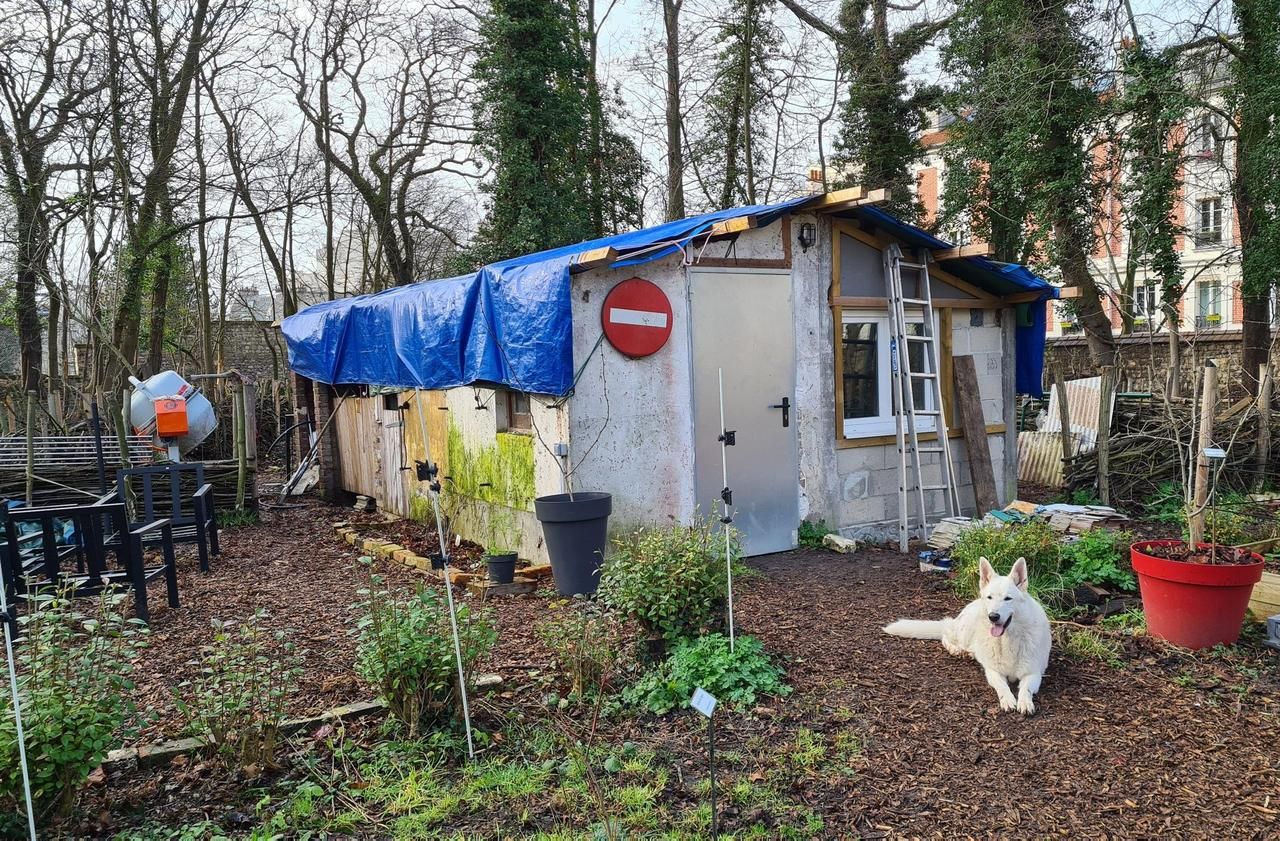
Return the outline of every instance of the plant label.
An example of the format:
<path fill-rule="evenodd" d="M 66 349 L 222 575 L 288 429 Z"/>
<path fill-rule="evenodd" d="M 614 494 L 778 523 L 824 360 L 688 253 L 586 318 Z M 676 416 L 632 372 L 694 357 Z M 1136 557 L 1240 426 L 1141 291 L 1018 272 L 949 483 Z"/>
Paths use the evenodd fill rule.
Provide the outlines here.
<path fill-rule="evenodd" d="M 717 703 L 716 698 L 701 688 L 697 688 L 694 693 L 690 702 L 691 707 L 706 717 L 711 718 Z"/>

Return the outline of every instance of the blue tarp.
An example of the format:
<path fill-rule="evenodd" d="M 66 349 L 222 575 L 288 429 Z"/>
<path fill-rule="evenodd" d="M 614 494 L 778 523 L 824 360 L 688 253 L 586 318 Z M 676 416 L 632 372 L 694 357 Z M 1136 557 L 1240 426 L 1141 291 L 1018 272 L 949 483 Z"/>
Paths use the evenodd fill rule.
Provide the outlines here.
<path fill-rule="evenodd" d="M 401 286 L 384 292 L 314 305 L 282 321 L 291 370 L 318 382 L 442 389 L 483 382 L 535 393 L 563 395 L 571 388 L 574 373 L 569 270 L 577 254 L 608 246 L 622 255 L 615 268 L 667 258 L 720 220 L 754 214 L 760 227 L 814 199 L 807 197 L 776 204 L 728 209 L 488 265 L 473 274 Z M 1022 266 L 996 263 L 981 257 L 947 262 L 948 271 L 996 294 L 1043 291 L 1042 300 L 1057 296 L 1055 288 Z M 1018 327 L 1018 390 L 1039 395 L 1043 363 L 1044 307 L 1039 306 L 1039 333 L 1032 327 Z M 852 212 L 917 247 L 946 248 L 951 245 L 868 205 Z"/>

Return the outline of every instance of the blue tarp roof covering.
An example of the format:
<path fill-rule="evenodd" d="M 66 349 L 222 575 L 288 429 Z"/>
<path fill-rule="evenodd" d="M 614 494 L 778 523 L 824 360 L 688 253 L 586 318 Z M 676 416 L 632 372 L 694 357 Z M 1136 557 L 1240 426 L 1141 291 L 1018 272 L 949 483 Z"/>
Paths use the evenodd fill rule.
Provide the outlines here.
<path fill-rule="evenodd" d="M 573 378 L 570 266 L 579 254 L 610 246 L 622 256 L 612 267 L 635 265 L 669 256 L 721 220 L 754 214 L 761 228 L 815 200 L 811 196 L 776 204 L 733 208 L 491 264 L 472 274 L 397 287 L 383 292 L 314 305 L 282 321 L 291 370 L 314 380 L 331 384 L 362 384 L 413 388 L 442 389 L 478 383 L 500 385 L 527 392 L 562 395 L 570 390 Z M 1026 269 L 977 258 L 947 262 L 947 270 L 995 294 L 1043 290 L 1044 298 L 1056 297 L 1056 289 Z M 1044 307 L 1030 307 L 1032 315 L 1039 311 L 1038 348 L 1029 331 L 1024 355 L 1023 326 L 1019 326 L 1019 389 L 1039 394 L 1044 342 Z M 877 224 L 910 244 L 943 249 L 950 245 L 869 205 L 852 213 Z M 1028 371 L 1024 390 L 1023 364 L 1036 367 Z"/>

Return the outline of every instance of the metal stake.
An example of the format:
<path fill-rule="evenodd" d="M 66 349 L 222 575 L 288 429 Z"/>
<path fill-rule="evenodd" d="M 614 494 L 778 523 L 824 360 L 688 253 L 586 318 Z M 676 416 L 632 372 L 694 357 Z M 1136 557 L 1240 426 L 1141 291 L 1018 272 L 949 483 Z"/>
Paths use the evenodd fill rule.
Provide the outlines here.
<path fill-rule="evenodd" d="M 728 485 L 727 476 L 727 447 L 736 444 L 736 433 L 725 428 L 724 398 L 723 391 L 723 368 L 718 368 L 719 384 L 719 401 L 721 434 L 719 438 L 722 454 L 722 474 L 723 484 L 721 494 L 723 510 L 721 521 L 723 526 L 725 545 L 725 556 L 728 590 L 728 622 L 731 654 L 735 646 L 735 629 L 733 605 L 733 585 L 731 539 L 731 525 L 733 520 L 730 508 L 732 504 L 732 492 Z"/>
<path fill-rule="evenodd" d="M 710 795 L 711 821 L 711 829 L 713 841 L 718 838 L 717 812 L 716 805 L 715 776 L 714 719 L 714 715 L 710 715 L 708 719 L 709 763 Z"/>
<path fill-rule="evenodd" d="M 449 575 L 449 552 L 444 533 L 438 495 L 440 486 L 435 474 L 436 467 L 430 463 L 429 439 L 425 422 L 425 412 L 421 389 L 415 389 L 415 393 L 419 396 L 417 411 L 423 440 L 425 464 L 427 465 L 427 486 L 433 508 L 443 565 L 442 571 L 451 625 L 458 677 L 458 682 L 464 716 L 464 723 L 469 759 L 475 759 L 465 675 L 451 582 Z"/>
<path fill-rule="evenodd" d="M 37 837 L 25 744 L 11 634 L 11 624 L 16 625 L 14 617 L 10 615 L 5 582 L 0 581 L 0 624 L 3 628 L 10 687 L 12 697 L 21 772 L 27 815 L 30 841 L 36 841 Z"/>

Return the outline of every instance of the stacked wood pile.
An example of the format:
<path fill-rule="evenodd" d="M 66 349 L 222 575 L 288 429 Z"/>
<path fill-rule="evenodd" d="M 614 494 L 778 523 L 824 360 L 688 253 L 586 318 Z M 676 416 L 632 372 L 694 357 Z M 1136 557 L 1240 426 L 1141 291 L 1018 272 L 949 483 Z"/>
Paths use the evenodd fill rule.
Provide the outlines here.
<path fill-rule="evenodd" d="M 1185 481 L 1191 456 L 1187 443 L 1194 440 L 1196 409 L 1190 400 L 1168 401 L 1154 397 L 1144 400 L 1116 400 L 1109 446 L 1110 502 L 1121 508 L 1140 507 L 1151 499 L 1162 484 L 1171 482 L 1180 485 Z M 1267 480 L 1270 484 L 1280 480 L 1280 474 L 1272 464 L 1264 471 L 1260 468 L 1258 456 L 1258 413 L 1247 398 L 1222 409 L 1216 417 L 1213 440 L 1227 452 L 1226 464 L 1219 477 L 1218 491 L 1250 491 Z M 1067 464 L 1066 485 L 1068 492 L 1093 491 L 1098 485 L 1098 452 L 1091 451 L 1075 455 Z M 1280 434 L 1280 419 L 1273 415 L 1270 425 L 1272 441 Z"/>

